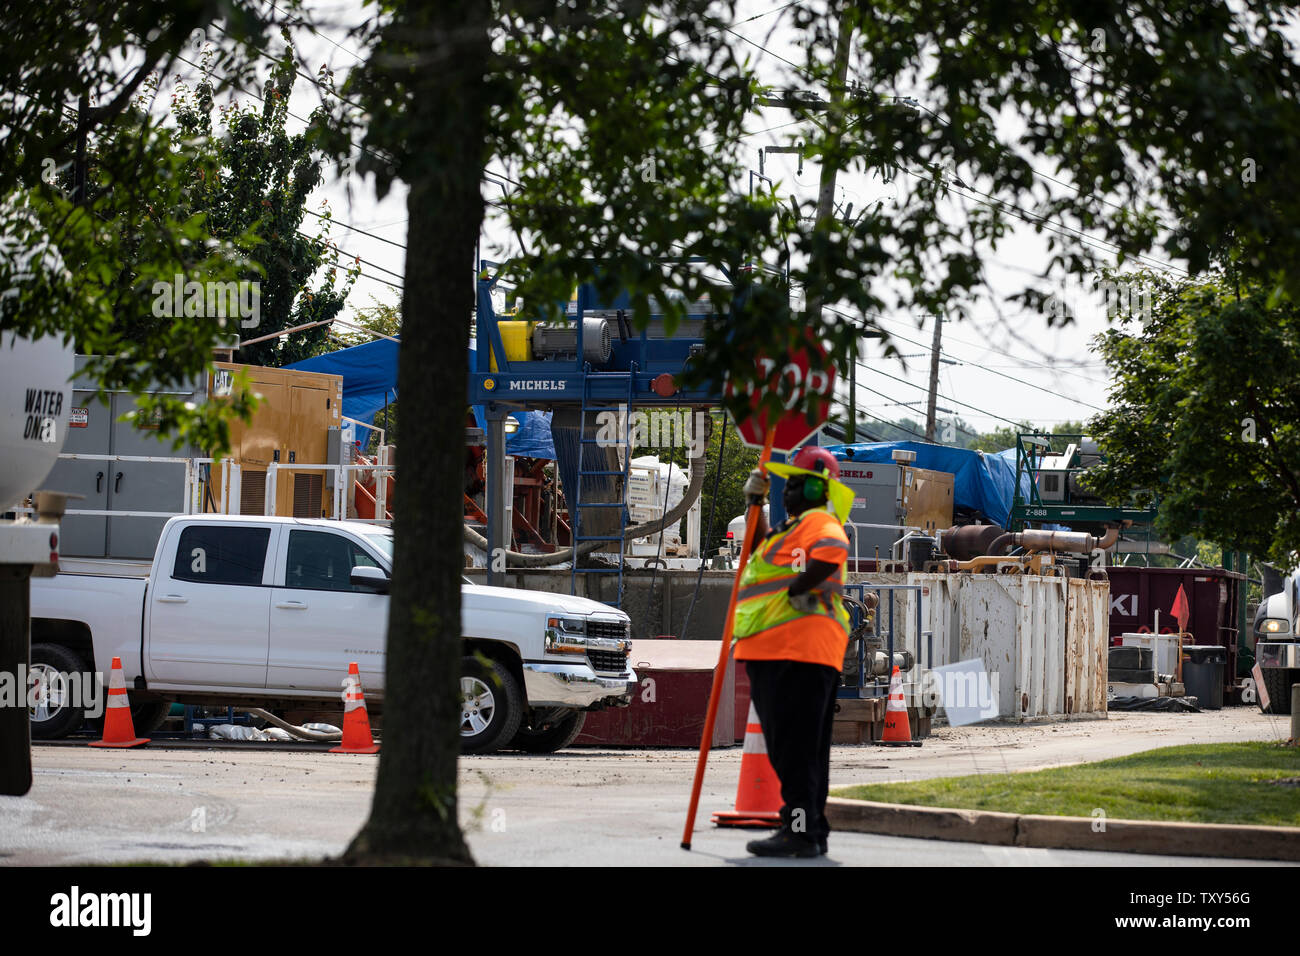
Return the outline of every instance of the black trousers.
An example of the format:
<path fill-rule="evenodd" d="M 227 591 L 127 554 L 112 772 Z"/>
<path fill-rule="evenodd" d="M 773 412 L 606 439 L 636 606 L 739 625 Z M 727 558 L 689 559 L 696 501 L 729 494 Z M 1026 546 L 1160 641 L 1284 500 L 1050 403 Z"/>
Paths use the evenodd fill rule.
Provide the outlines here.
<path fill-rule="evenodd" d="M 746 661 L 751 698 L 762 726 L 769 759 L 780 781 L 784 805 L 781 811 L 783 826 L 812 841 L 825 840 L 830 830 L 824 812 L 828 791 L 830 752 L 839 672 L 832 667 L 796 661 Z"/>

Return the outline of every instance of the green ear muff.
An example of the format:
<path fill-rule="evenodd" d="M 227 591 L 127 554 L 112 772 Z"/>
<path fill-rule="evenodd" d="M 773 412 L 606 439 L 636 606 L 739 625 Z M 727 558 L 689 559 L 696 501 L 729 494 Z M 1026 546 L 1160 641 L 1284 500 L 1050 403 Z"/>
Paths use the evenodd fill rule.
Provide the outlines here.
<path fill-rule="evenodd" d="M 825 480 L 818 477 L 809 476 L 804 480 L 803 493 L 806 500 L 811 501 L 816 501 L 823 498 L 827 488 Z"/>

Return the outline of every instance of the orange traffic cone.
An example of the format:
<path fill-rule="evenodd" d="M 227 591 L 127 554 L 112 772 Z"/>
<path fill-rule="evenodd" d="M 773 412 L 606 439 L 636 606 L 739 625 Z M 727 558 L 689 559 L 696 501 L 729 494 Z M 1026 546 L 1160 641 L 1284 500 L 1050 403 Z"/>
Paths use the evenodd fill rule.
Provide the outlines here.
<path fill-rule="evenodd" d="M 909 718 L 902 690 L 902 683 L 899 667 L 895 665 L 892 671 L 889 696 L 882 737 L 875 744 L 891 746 L 921 746 L 921 740 L 913 741 L 911 737 Z"/>
<path fill-rule="evenodd" d="M 351 662 L 344 696 L 345 704 L 342 739 L 340 746 L 330 749 L 331 753 L 372 754 L 379 751 L 379 745 L 374 743 L 370 727 L 359 676 L 358 663 Z"/>
<path fill-rule="evenodd" d="M 136 738 L 131 716 L 127 690 L 120 657 L 113 657 L 104 715 L 103 739 L 92 742 L 88 746 L 106 748 L 128 748 L 150 743 L 149 738 Z"/>
<path fill-rule="evenodd" d="M 715 825 L 725 827 L 777 827 L 781 825 L 780 810 L 784 802 L 781 796 L 779 780 L 767 755 L 765 740 L 755 708 L 751 701 L 748 714 L 736 801 L 734 810 L 714 812 L 711 819 Z"/>

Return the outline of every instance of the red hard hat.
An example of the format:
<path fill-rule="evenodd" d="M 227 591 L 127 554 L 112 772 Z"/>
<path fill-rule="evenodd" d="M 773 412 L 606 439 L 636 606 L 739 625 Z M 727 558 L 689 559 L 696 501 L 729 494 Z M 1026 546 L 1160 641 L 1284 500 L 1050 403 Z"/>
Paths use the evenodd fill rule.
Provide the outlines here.
<path fill-rule="evenodd" d="M 829 450 L 820 446 L 810 445 L 802 448 L 798 451 L 790 462 L 793 467 L 801 468 L 815 472 L 824 473 L 834 479 L 840 479 L 840 469 L 839 462 Z"/>

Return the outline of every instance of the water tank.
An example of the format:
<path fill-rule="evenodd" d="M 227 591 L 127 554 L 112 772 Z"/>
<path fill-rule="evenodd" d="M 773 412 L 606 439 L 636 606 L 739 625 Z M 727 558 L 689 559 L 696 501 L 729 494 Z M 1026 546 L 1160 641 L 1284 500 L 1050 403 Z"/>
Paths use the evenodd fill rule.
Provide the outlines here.
<path fill-rule="evenodd" d="M 0 334 L 0 511 L 9 510 L 40 487 L 56 462 L 65 442 L 72 398 L 72 377 L 74 369 L 74 351 L 71 343 L 64 345 L 58 338 L 24 339 L 6 331 Z"/>

